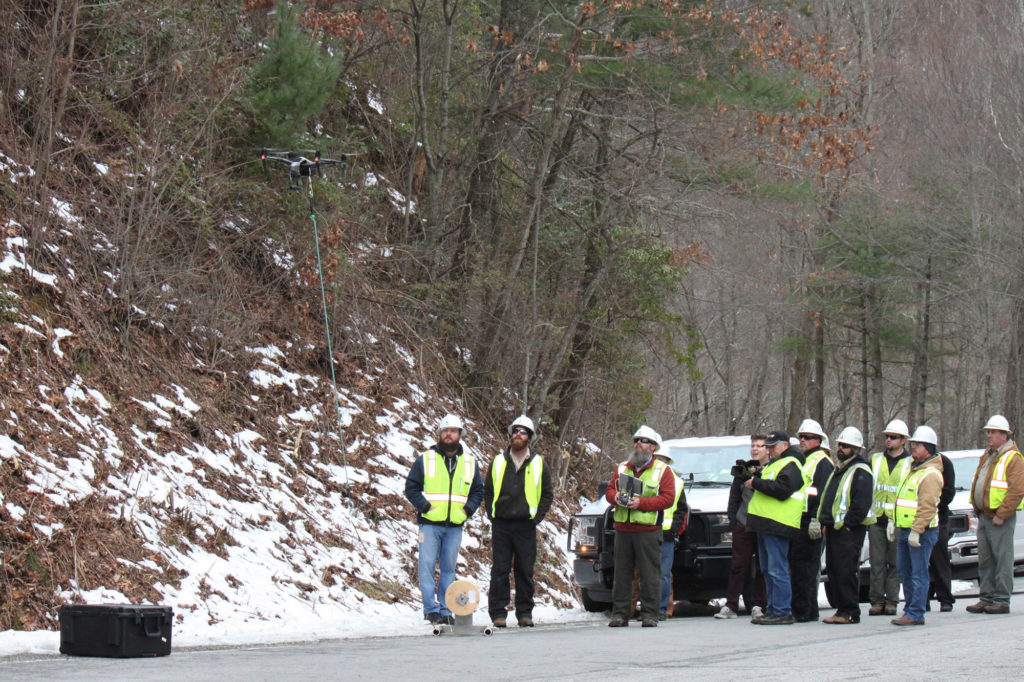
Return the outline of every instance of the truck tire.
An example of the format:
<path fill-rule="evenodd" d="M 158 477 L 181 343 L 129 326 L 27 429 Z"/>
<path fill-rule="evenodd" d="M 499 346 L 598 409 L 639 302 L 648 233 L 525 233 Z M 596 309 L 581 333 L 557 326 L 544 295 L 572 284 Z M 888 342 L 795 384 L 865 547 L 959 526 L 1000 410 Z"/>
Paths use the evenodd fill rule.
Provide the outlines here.
<path fill-rule="evenodd" d="M 585 588 L 581 588 L 582 603 L 586 612 L 602 612 L 610 610 L 612 605 L 610 602 L 598 601 L 591 599 L 589 591 Z"/>

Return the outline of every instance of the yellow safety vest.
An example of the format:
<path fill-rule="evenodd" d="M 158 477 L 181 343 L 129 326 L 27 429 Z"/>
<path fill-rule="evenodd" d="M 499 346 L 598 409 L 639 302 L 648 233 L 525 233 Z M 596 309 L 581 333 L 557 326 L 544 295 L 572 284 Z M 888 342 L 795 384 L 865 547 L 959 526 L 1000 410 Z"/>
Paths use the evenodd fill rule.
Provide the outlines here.
<path fill-rule="evenodd" d="M 432 509 L 423 515 L 425 519 L 435 522 L 449 521 L 456 524 L 462 524 L 467 518 L 464 507 L 468 500 L 468 496 L 475 472 L 474 458 L 467 454 L 459 455 L 453 475 L 449 477 L 448 468 L 442 455 L 431 449 L 423 453 L 424 467 L 424 475 L 423 496 L 432 504 Z"/>
<path fill-rule="evenodd" d="M 674 499 L 672 506 L 665 510 L 665 514 L 662 526 L 663 531 L 671 531 L 673 519 L 683 490 L 684 484 L 682 480 L 673 472 L 673 476 L 676 489 Z"/>
<path fill-rule="evenodd" d="M 1024 457 L 1020 451 L 1014 450 L 1008 450 L 1000 456 L 995 465 L 991 480 L 989 494 L 989 508 L 993 510 L 998 509 L 1005 498 L 1009 486 L 1006 474 L 1006 470 L 1013 456 L 1017 456 Z M 1024 509 L 1024 498 L 1016 508 L 1018 511 Z M 973 505 L 973 487 L 972 485 L 971 496 L 971 501 Z"/>
<path fill-rule="evenodd" d="M 895 523 L 897 528 L 908 528 L 912 526 L 918 510 L 918 492 L 921 484 L 928 475 L 935 475 L 942 479 L 942 472 L 932 467 L 925 467 L 910 473 L 900 486 L 895 503 Z M 929 528 L 934 528 L 938 526 L 938 509 L 929 524 Z"/>
<path fill-rule="evenodd" d="M 788 498 L 781 500 L 755 489 L 748 507 L 748 514 L 768 518 L 786 526 L 799 529 L 801 520 L 806 504 L 804 488 L 806 484 Z M 762 472 L 761 476 L 763 480 L 775 480 L 781 471 L 790 463 L 795 464 L 800 468 L 800 462 L 796 457 L 789 455 L 769 463 Z"/>
<path fill-rule="evenodd" d="M 538 508 L 541 495 L 541 487 L 543 468 L 543 458 L 539 455 L 534 455 L 526 465 L 524 489 L 525 495 L 530 511 L 530 519 L 535 518 Z M 492 467 L 493 496 L 492 505 L 492 517 L 496 512 L 496 505 L 500 492 L 504 474 L 507 467 L 507 458 L 503 455 L 499 455 L 494 461 Z"/>
<path fill-rule="evenodd" d="M 871 474 L 871 469 L 863 462 L 858 462 L 843 471 L 832 506 L 833 527 L 838 530 L 843 527 L 845 517 L 848 511 L 849 503 L 849 493 L 852 483 L 854 472 L 859 469 Z M 873 503 L 866 516 L 860 525 L 872 525 L 876 523 L 875 507 Z M 825 487 L 827 490 L 836 472 L 840 470 L 836 468 L 831 472 Z M 817 517 L 820 521 L 821 506 L 818 506 Z"/>
<path fill-rule="evenodd" d="M 886 458 L 888 457 L 884 451 L 872 454 L 872 472 L 874 480 L 874 501 L 873 510 L 875 516 L 893 518 L 896 497 L 901 483 L 910 470 L 912 463 L 912 457 L 904 456 L 890 472 Z"/>
<path fill-rule="evenodd" d="M 634 510 L 621 506 L 616 506 L 613 517 L 616 522 L 657 526 L 660 522 L 660 515 L 664 511 L 646 511 Z M 641 497 L 655 497 L 659 494 L 660 482 L 664 471 L 667 465 L 662 461 L 655 459 L 654 464 L 642 472 L 639 477 L 643 485 Z M 620 476 L 627 472 L 626 464 L 622 462 L 617 469 Z"/>
<path fill-rule="evenodd" d="M 811 497 L 820 495 L 822 491 L 819 491 L 813 484 L 813 477 L 819 463 L 825 459 L 830 459 L 827 453 L 822 449 L 818 448 L 806 457 L 801 470 L 805 485 L 804 489 L 805 495 L 804 513 L 808 511 L 809 503 Z"/>

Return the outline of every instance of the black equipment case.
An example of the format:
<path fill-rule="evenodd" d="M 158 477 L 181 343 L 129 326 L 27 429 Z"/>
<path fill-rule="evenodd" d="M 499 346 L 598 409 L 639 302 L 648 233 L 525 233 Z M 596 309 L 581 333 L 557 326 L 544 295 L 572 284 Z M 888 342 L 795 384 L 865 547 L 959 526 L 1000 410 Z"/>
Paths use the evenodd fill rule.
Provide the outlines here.
<path fill-rule="evenodd" d="M 173 612 L 170 606 L 149 605 L 110 604 L 106 605 L 65 605 L 59 609 L 60 637 L 60 653 L 81 656 L 93 656 L 122 658 L 166 656 L 171 652 L 171 629 Z"/>

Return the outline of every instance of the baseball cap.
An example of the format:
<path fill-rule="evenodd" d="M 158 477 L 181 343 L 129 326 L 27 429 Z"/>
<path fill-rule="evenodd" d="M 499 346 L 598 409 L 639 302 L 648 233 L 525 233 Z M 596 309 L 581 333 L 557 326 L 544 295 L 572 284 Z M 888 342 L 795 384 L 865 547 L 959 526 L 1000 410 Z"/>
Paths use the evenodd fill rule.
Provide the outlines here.
<path fill-rule="evenodd" d="M 785 432 L 781 430 L 773 430 L 768 435 L 765 441 L 765 446 L 770 446 L 780 442 L 785 442 L 788 444 L 790 441 L 790 436 Z"/>

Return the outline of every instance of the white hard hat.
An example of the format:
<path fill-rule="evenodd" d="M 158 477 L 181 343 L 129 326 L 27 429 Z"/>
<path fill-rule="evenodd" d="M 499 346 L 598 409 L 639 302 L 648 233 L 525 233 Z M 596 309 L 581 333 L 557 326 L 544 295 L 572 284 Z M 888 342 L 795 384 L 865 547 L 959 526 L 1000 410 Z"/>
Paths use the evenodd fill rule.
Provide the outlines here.
<path fill-rule="evenodd" d="M 894 419 L 888 423 L 883 432 L 883 433 L 890 434 L 899 435 L 905 438 L 910 438 L 909 429 L 906 423 L 900 419 Z"/>
<path fill-rule="evenodd" d="M 462 419 L 457 415 L 449 413 L 442 418 L 437 427 L 437 434 L 439 435 L 443 430 L 451 428 L 459 429 L 461 433 L 464 430 L 464 425 Z"/>
<path fill-rule="evenodd" d="M 655 442 L 660 449 L 662 442 L 662 437 L 658 433 L 648 426 L 642 424 L 633 435 L 633 439 L 642 438 L 646 438 Z"/>
<path fill-rule="evenodd" d="M 1012 433 L 1008 420 L 1002 415 L 996 414 L 991 416 L 987 424 L 982 428 L 985 430 L 992 430 L 1003 431 L 1007 433 Z"/>
<path fill-rule="evenodd" d="M 863 448 L 864 444 L 863 436 L 860 430 L 855 427 L 849 426 L 844 428 L 837 438 L 837 444 L 844 444 L 859 448 Z"/>
<path fill-rule="evenodd" d="M 532 442 L 535 434 L 535 428 L 534 423 L 530 418 L 525 415 L 520 415 L 508 426 L 508 433 L 511 437 L 514 427 L 523 427 L 529 431 L 529 437 Z"/>
<path fill-rule="evenodd" d="M 910 438 L 910 442 L 915 442 L 931 444 L 937 447 L 937 434 L 931 427 L 922 425 L 916 428 L 914 434 Z"/>
<path fill-rule="evenodd" d="M 796 433 L 799 434 L 811 434 L 823 439 L 828 438 L 818 421 L 811 419 L 804 419 Z"/>
<path fill-rule="evenodd" d="M 827 436 L 822 439 L 822 440 L 820 445 L 821 449 L 827 452 L 831 453 L 831 447 L 830 442 Z"/>
<path fill-rule="evenodd" d="M 661 444 L 654 453 L 654 456 L 659 457 L 666 461 L 666 463 L 670 465 L 674 464 L 674 459 L 671 455 L 668 448 Z"/>

